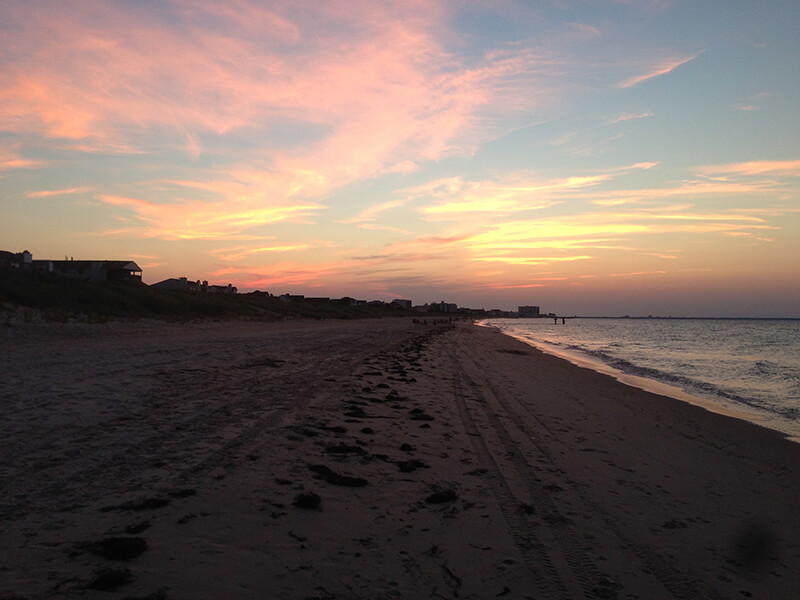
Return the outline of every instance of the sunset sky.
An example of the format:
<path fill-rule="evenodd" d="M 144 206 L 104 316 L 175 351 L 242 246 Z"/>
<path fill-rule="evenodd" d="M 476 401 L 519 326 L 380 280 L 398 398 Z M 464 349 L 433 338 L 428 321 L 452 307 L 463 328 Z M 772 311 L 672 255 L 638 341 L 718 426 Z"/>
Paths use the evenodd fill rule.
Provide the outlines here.
<path fill-rule="evenodd" d="M 800 316 L 800 1 L 648 0 L 393 2 L 142 0 L 48 2 L 5 0 L 0 12 L 0 249 L 55 259 L 134 259 L 143 269 L 146 283 L 179 276 L 282 294 L 455 302 L 462 306 L 510 309 L 529 303 L 563 315 Z"/>

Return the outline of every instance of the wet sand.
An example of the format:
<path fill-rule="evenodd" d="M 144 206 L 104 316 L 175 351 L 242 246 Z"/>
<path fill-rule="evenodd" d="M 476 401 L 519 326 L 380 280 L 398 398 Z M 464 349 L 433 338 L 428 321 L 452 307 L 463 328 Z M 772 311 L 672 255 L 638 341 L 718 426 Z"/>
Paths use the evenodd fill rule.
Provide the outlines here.
<path fill-rule="evenodd" d="M 592 598 L 800 598 L 800 446 L 757 426 L 640 390 L 540 352 L 491 329 L 468 325 L 423 327 L 406 320 L 340 322 L 53 325 L 36 324 L 0 328 L 0 599 L 21 598 Z"/>

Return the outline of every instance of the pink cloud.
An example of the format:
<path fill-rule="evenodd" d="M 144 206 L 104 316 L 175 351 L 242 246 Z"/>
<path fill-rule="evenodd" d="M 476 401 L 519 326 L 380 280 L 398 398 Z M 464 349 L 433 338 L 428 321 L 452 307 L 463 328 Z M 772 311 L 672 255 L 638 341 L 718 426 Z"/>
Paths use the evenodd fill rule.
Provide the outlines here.
<path fill-rule="evenodd" d="M 769 174 L 781 176 L 789 176 L 796 177 L 800 176 L 800 160 L 761 160 L 702 167 L 697 171 L 705 175 L 758 175 Z"/>
<path fill-rule="evenodd" d="M 243 289 L 268 289 L 274 293 L 280 293 L 304 286 L 317 288 L 327 286 L 331 288 L 344 286 L 353 281 L 352 262 L 344 261 L 314 262 L 302 263 L 290 261 L 284 261 L 271 264 L 266 267 L 230 267 L 214 272 L 213 276 L 235 276 L 239 286 Z"/>
<path fill-rule="evenodd" d="M 13 151 L 4 148 L 0 148 L 0 171 L 14 169 L 23 169 L 36 168 L 44 165 L 43 161 L 25 158 Z"/>
<path fill-rule="evenodd" d="M 491 53 L 471 66 L 456 63 L 440 42 L 444 8 L 421 3 L 382 4 L 316 3 L 307 11 L 297 3 L 260 4 L 238 0 L 233 4 L 182 2 L 164 6 L 175 26 L 131 5 L 92 3 L 51 5 L 46 12 L 18 7 L 10 44 L 19 51 L 0 70 L 7 84 L 0 92 L 0 120 L 7 131 L 27 132 L 75 142 L 74 149 L 130 152 L 152 144 L 152 132 L 158 131 L 157 144 L 183 148 L 195 158 L 203 151 L 199 136 L 206 133 L 224 134 L 283 123 L 287 119 L 325 127 L 325 134 L 296 153 L 265 140 L 265 151 L 276 168 L 298 176 L 307 170 L 324 174 L 330 187 L 381 171 L 411 172 L 418 161 L 471 150 L 477 143 L 502 131 L 502 125 L 479 113 L 489 105 L 503 114 L 524 114 L 533 106 L 558 102 L 551 85 L 522 94 L 544 65 L 542 58 L 524 50 Z"/>

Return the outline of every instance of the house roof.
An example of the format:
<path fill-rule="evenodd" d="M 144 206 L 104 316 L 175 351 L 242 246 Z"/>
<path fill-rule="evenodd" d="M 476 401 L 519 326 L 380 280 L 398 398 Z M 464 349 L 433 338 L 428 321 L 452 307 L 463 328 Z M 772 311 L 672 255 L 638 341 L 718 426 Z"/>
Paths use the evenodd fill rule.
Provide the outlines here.
<path fill-rule="evenodd" d="M 35 264 L 40 264 L 49 263 L 60 266 L 87 267 L 92 264 L 102 264 L 105 268 L 122 269 L 134 271 L 142 271 L 142 269 L 136 262 L 127 260 L 54 260 L 40 259 L 32 261 Z"/>
<path fill-rule="evenodd" d="M 120 268 L 133 271 L 142 271 L 142 268 L 138 266 L 138 264 L 133 261 L 105 261 L 107 266 L 112 266 L 116 268 Z"/>

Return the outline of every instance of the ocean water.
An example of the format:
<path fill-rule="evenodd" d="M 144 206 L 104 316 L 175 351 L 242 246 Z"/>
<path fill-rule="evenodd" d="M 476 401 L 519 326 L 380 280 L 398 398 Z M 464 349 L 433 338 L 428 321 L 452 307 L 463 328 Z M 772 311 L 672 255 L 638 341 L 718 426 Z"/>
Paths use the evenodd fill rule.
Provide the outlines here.
<path fill-rule="evenodd" d="M 722 319 L 686 319 L 568 318 L 565 324 L 545 318 L 535 319 L 490 319 L 480 324 L 496 327 L 505 333 L 545 351 L 601 371 L 640 377 L 645 382 L 654 381 L 738 414 L 763 426 L 778 430 L 800 442 L 800 320 Z"/>

